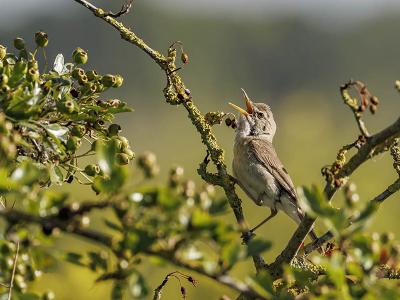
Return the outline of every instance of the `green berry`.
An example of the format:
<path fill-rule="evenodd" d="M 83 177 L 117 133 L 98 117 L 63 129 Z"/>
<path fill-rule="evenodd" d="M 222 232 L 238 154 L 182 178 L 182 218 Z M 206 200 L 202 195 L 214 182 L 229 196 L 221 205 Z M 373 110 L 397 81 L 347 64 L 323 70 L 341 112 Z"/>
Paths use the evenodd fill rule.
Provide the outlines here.
<path fill-rule="evenodd" d="M 25 43 L 24 39 L 23 39 L 19 37 L 15 39 L 14 40 L 14 46 L 17 50 L 21 50 L 25 49 Z"/>
<path fill-rule="evenodd" d="M 123 150 L 123 154 L 124 153 L 128 156 L 130 160 L 134 158 L 135 156 L 134 152 L 129 148 L 124 148 Z"/>
<path fill-rule="evenodd" d="M 108 136 L 114 136 L 118 135 L 119 132 L 121 132 L 121 126 L 117 124 L 111 124 L 108 128 Z"/>
<path fill-rule="evenodd" d="M 75 68 L 75 70 L 74 68 L 71 74 L 73 78 L 77 80 L 81 77 L 85 75 L 85 73 L 83 69 L 79 68 Z"/>
<path fill-rule="evenodd" d="M 39 78 L 39 73 L 37 69 L 31 68 L 29 70 L 28 68 L 27 76 L 27 80 L 33 82 L 33 81 L 37 81 Z"/>
<path fill-rule="evenodd" d="M 65 101 L 61 101 L 57 103 L 57 106 L 60 112 L 68 114 L 72 113 L 77 109 L 77 105 L 76 104 L 73 100 L 67 100 Z"/>
<path fill-rule="evenodd" d="M 128 164 L 130 160 L 128 155 L 124 153 L 117 153 L 116 157 L 117 161 L 120 165 L 124 165 Z"/>
<path fill-rule="evenodd" d="M 86 51 L 79 47 L 75 49 L 72 56 L 73 56 L 73 61 L 77 64 L 86 64 L 88 59 L 88 55 Z"/>
<path fill-rule="evenodd" d="M 92 164 L 88 165 L 87 165 L 84 170 L 84 173 L 88 175 L 89 176 L 94 176 L 98 173 L 99 169 L 100 168 L 96 165 Z"/>
<path fill-rule="evenodd" d="M 90 70 L 92 71 L 88 71 L 87 70 L 86 75 L 89 81 L 92 81 L 97 80 L 97 79 L 99 76 L 95 70 Z"/>
<path fill-rule="evenodd" d="M 116 83 L 116 77 L 114 75 L 108 74 L 106 75 L 105 75 L 101 78 L 101 82 L 104 86 L 104 87 L 108 88 L 114 86 Z"/>
<path fill-rule="evenodd" d="M 122 86 L 123 82 L 123 77 L 120 75 L 116 75 L 115 78 L 115 84 L 113 86 L 114 88 L 118 88 L 118 87 Z"/>
<path fill-rule="evenodd" d="M 123 146 L 123 148 L 129 148 L 129 142 L 127 138 L 123 136 L 118 136 L 118 138 L 117 139 L 121 141 Z"/>
<path fill-rule="evenodd" d="M 35 41 L 37 46 L 42 48 L 47 46 L 48 44 L 48 37 L 47 33 L 40 31 L 39 31 L 35 33 Z"/>
<path fill-rule="evenodd" d="M 84 76 L 80 76 L 78 79 L 79 84 L 81 85 L 85 85 L 88 81 L 88 79 L 86 75 L 82 75 Z"/>
<path fill-rule="evenodd" d="M 5 46 L 1 45 L 0 46 L 0 60 L 1 60 L 5 57 L 7 52 L 7 48 Z"/>

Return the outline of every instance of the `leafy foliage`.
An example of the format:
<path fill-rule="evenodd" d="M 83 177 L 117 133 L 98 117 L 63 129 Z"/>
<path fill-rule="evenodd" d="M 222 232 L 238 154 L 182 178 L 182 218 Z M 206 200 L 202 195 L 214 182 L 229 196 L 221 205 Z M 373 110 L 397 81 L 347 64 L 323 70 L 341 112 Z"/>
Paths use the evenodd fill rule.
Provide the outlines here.
<path fill-rule="evenodd" d="M 245 247 L 240 243 L 240 232 L 223 218 L 231 206 L 236 214 L 239 210 L 233 204 L 234 180 L 225 173 L 222 150 L 217 147 L 215 137 L 211 135 L 210 126 L 220 124 L 224 113 L 212 113 L 202 116 L 192 104 L 189 89 L 178 90 L 174 85 L 182 83 L 175 71 L 176 48 L 170 47 L 168 60 L 159 54 L 146 49 L 164 67 L 175 70 L 167 73 L 168 83 L 165 94 L 171 103 L 184 105 L 210 151 L 210 155 L 218 170 L 218 175 L 206 172 L 208 155 L 199 170 L 205 180 L 224 188 L 227 198 L 219 196 L 212 184 L 196 185 L 192 180 L 184 179 L 182 167 L 172 168 L 167 183 L 157 186 L 137 186 L 126 192 L 125 185 L 129 174 L 126 166 L 134 157 L 127 138 L 120 136 L 121 128 L 118 124 L 110 124 L 117 113 L 131 111 L 125 103 L 117 99 L 103 100 L 101 95 L 106 89 L 120 87 L 124 79 L 119 75 L 100 75 L 94 70 L 84 70 L 83 66 L 88 60 L 88 53 L 79 47 L 72 53 L 72 63 L 65 63 L 62 54 L 57 55 L 51 71 L 46 72 L 47 64 L 41 70 L 37 60 L 38 50 L 48 46 L 48 36 L 40 31 L 34 35 L 37 48 L 32 52 L 27 50 L 23 39 L 18 38 L 13 42 L 18 54 L 8 53 L 6 47 L 0 46 L 0 195 L 1 205 L 0 216 L 6 221 L 0 246 L 0 281 L 5 284 L 3 295 L 10 293 L 6 283 L 12 283 L 14 299 L 50 299 L 55 296 L 50 292 L 39 296 L 28 291 L 28 283 L 39 277 L 41 273 L 55 268 L 57 261 L 61 259 L 77 266 L 88 269 L 97 274 L 97 282 L 112 281 L 111 299 L 122 299 L 127 292 L 133 299 L 146 299 L 152 289 L 140 270 L 144 263 L 163 265 L 170 263 L 208 277 L 241 292 L 241 299 L 374 299 L 378 297 L 395 300 L 400 297 L 396 284 L 382 278 L 399 278 L 398 271 L 399 246 L 391 234 L 368 234 L 363 231 L 384 197 L 365 205 L 356 203 L 353 191 L 348 187 L 345 205 L 339 209 L 333 207 L 326 198 L 326 194 L 314 186 L 299 190 L 299 196 L 308 214 L 323 221 L 332 232 L 335 242 L 326 244 L 324 255 L 316 254 L 309 257 L 300 253 L 277 279 L 266 265 L 256 274 L 249 272 L 244 283 L 231 278 L 231 272 L 240 262 L 254 260 L 272 247 L 271 242 L 257 237 L 250 238 Z M 83 237 L 101 246 L 87 251 L 63 253 L 59 258 L 48 252 L 43 245 L 52 242 L 60 231 Z M 71 202 L 68 195 L 48 188 L 73 181 L 90 186 L 96 194 L 96 200 L 85 202 Z M 154 153 L 146 152 L 137 158 L 137 165 L 146 180 L 158 175 L 159 169 Z M 196 287 L 197 281 L 191 276 L 175 271 L 167 275 L 158 290 L 158 296 L 170 276 L 177 278 L 180 285 L 180 296 L 186 299 L 187 293 L 181 278 Z M 328 181 L 338 188 L 345 182 L 340 173 L 346 164 L 345 152 L 341 151 L 331 176 Z M 90 226 L 91 212 L 96 209 L 112 211 L 99 227 Z M 115 23 L 116 28 L 121 27 L 124 39 L 135 40 L 134 34 Z M 391 141 L 396 171 L 398 164 L 398 144 Z M 103 10 L 95 10 L 96 16 L 103 18 L 109 16 Z M 96 156 L 94 163 L 86 164 L 88 156 Z M 181 46 L 183 64 L 189 61 Z M 21 246 L 20 255 L 15 255 L 16 244 Z M 235 122 L 229 119 L 227 126 L 236 127 Z M 355 143 L 348 149 L 363 146 Z M 357 121 L 361 123 L 361 114 L 357 114 Z M 356 111 L 356 98 L 352 105 Z"/>

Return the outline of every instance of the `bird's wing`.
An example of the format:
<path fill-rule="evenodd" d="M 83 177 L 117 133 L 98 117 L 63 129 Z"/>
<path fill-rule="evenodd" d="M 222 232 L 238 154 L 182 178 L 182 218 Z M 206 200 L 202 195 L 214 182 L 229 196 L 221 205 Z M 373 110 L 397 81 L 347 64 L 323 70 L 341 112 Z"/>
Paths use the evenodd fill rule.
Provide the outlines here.
<path fill-rule="evenodd" d="M 261 139 L 253 139 L 249 141 L 249 148 L 250 154 L 254 156 L 259 162 L 265 166 L 269 172 L 273 175 L 277 182 L 287 193 L 290 197 L 292 201 L 296 202 L 297 197 L 295 189 L 292 181 L 288 173 L 279 159 L 276 153 L 272 144 L 268 141 Z"/>

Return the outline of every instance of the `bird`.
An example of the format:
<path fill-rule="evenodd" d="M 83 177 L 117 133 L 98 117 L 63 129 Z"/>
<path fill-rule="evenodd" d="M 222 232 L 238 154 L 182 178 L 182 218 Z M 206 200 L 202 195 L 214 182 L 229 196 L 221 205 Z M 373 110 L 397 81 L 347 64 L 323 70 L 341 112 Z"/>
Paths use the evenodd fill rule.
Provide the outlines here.
<path fill-rule="evenodd" d="M 245 90 L 242 90 L 246 107 L 246 110 L 232 103 L 228 104 L 240 113 L 239 114 L 235 131 L 235 137 L 233 151 L 233 159 L 232 164 L 233 174 L 236 179 L 239 186 L 256 205 L 270 207 L 271 213 L 267 218 L 250 230 L 250 234 L 254 236 L 254 231 L 277 215 L 278 211 L 282 211 L 298 224 L 303 220 L 305 214 L 299 205 L 298 197 L 292 179 L 280 160 L 273 145 L 273 139 L 276 132 L 277 126 L 270 107 L 264 103 L 253 103 L 248 96 Z M 318 239 L 315 233 L 312 229 L 309 234 L 313 240 Z"/>

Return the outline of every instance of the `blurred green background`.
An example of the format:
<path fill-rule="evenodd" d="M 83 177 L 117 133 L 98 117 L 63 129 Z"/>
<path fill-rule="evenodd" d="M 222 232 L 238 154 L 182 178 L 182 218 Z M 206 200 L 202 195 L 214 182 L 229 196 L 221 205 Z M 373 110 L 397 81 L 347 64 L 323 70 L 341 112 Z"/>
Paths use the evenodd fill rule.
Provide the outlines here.
<path fill-rule="evenodd" d="M 339 86 L 350 78 L 364 81 L 371 92 L 381 100 L 377 116 L 365 118 L 371 133 L 391 123 L 398 117 L 400 109 L 400 97 L 394 88 L 394 81 L 400 78 L 400 42 L 398 35 L 400 24 L 400 5 L 393 1 L 343 1 L 229 1 L 213 1 L 154 0 L 144 1 L 136 0 L 132 12 L 120 19 L 155 48 L 165 51 L 172 42 L 181 40 L 191 62 L 180 71 L 196 102 L 202 111 L 231 111 L 226 102 L 242 103 L 240 88 L 245 88 L 253 100 L 267 103 L 272 107 L 278 127 L 275 143 L 278 152 L 296 185 L 324 184 L 320 172 L 321 167 L 332 162 L 341 146 L 354 140 L 358 132 L 351 113 L 342 103 L 339 93 Z M 79 46 L 89 51 L 89 65 L 102 73 L 121 73 L 125 79 L 124 86 L 116 91 L 109 91 L 109 97 L 125 99 L 136 111 L 119 116 L 118 120 L 137 154 L 149 149 L 157 155 L 162 171 L 153 184 L 162 183 L 167 177 L 169 166 L 178 165 L 184 166 L 187 176 L 202 184 L 195 171 L 205 152 L 198 135 L 186 117 L 185 109 L 165 104 L 162 93 L 165 83 L 164 73 L 146 55 L 131 45 L 121 40 L 117 32 L 73 1 L 32 0 L 28 1 L 2 0 L 0 4 L 0 43 L 11 47 L 13 38 L 20 35 L 33 45 L 32 36 L 38 30 L 47 31 L 51 41 L 46 53 L 50 61 L 60 52 L 69 57 L 75 47 Z M 94 284 L 95 274 L 67 264 L 60 264 L 53 273 L 45 274 L 35 288 L 55 290 L 58 299 L 108 299 L 110 287 L 105 284 Z M 356 183 L 362 201 L 367 201 L 392 182 L 395 177 L 389 156 L 378 156 L 355 173 L 352 179 Z M 276 255 L 296 227 L 285 215 L 280 215 L 259 230 L 258 234 L 274 242 L 273 250 L 266 254 L 267 259 Z M 371 225 L 370 231 L 392 231 L 399 237 L 398 214 L 400 196 L 396 195 L 386 202 Z M 188 290 L 189 299 L 216 299 L 223 294 L 235 296 L 231 291 L 211 283 L 208 279 L 196 276 L 200 283 L 198 288 Z M 80 250 L 89 247 L 87 242 L 70 237 L 61 236 L 49 249 L 55 252 L 59 249 Z M 221 145 L 226 149 L 226 160 L 230 163 L 232 156 L 233 131 L 224 126 L 215 126 L 215 130 Z M 241 193 L 247 218 L 252 226 L 267 215 L 267 210 L 255 206 Z M 149 265 L 143 270 L 153 289 L 173 267 L 161 268 Z M 76 201 L 88 199 L 94 195 L 89 189 L 66 187 Z M 165 299 L 176 299 L 179 294 L 177 283 L 171 282 L 164 291 Z M 243 263 L 235 272 L 240 279 L 254 270 L 251 264 Z M 121 1 L 95 1 L 96 5 L 117 10 Z M 133 181 L 140 176 L 132 167 Z M 233 223 L 233 216 L 229 215 L 226 219 Z M 324 229 L 320 224 L 319 233 Z"/>

